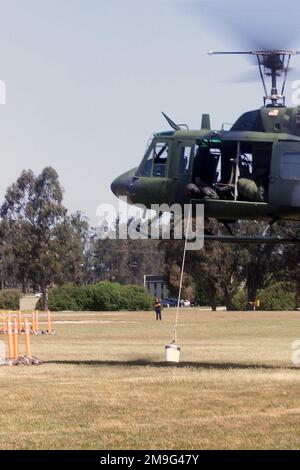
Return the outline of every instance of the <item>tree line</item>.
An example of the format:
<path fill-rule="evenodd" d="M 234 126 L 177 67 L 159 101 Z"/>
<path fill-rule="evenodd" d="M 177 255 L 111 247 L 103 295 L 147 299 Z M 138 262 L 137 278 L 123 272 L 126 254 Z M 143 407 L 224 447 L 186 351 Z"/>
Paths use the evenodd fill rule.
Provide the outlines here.
<path fill-rule="evenodd" d="M 270 289 L 268 295 L 279 290 L 278 295 L 282 297 L 287 296 L 286 304 L 282 302 L 276 303 L 286 309 L 292 307 L 290 299 L 292 292 L 294 300 L 292 303 L 295 308 L 300 306 L 300 250 L 299 245 L 241 244 L 229 244 L 214 242 L 206 242 L 203 250 L 187 252 L 183 288 L 185 297 L 193 296 L 203 305 L 210 305 L 214 311 L 218 305 L 225 305 L 228 310 L 251 308 L 251 303 L 258 299 L 264 289 Z M 183 249 L 182 242 L 174 242 L 164 244 L 165 268 L 169 281 L 171 290 L 175 293 L 178 289 L 181 258 L 179 254 Z M 259 222 L 242 222 L 243 230 L 254 235 L 262 232 L 265 226 Z M 300 238 L 300 231 L 296 224 L 288 224 L 289 235 Z"/>
<path fill-rule="evenodd" d="M 48 292 L 52 287 L 66 284 L 83 285 L 93 284 L 99 281 L 109 281 L 124 284 L 143 285 L 143 274 L 162 271 L 163 256 L 158 246 L 159 241 L 135 240 L 104 240 L 97 236 L 97 230 L 90 226 L 86 217 L 80 212 L 70 214 L 63 204 L 63 190 L 57 173 L 52 167 L 47 167 L 37 176 L 30 170 L 24 170 L 16 182 L 8 188 L 0 209 L 0 289 L 20 289 L 23 293 L 42 292 L 43 306 L 48 308 Z"/>
<path fill-rule="evenodd" d="M 68 284 L 76 286 L 94 284 L 100 281 L 105 281 L 123 284 L 143 285 L 144 274 L 165 274 L 172 294 L 177 295 L 183 250 L 183 242 L 178 241 L 140 240 L 112 240 L 99 238 L 96 229 L 90 226 L 87 218 L 81 212 L 69 213 L 63 203 L 63 190 L 57 173 L 52 167 L 47 167 L 37 176 L 30 170 L 24 170 L 16 182 L 9 186 L 0 209 L 0 281 L 1 289 L 20 289 L 23 293 L 42 292 L 43 306 L 48 308 L 48 292 L 54 286 L 60 286 Z M 245 293 L 248 301 L 255 300 L 258 290 L 280 282 L 289 283 L 300 300 L 300 248 L 296 245 L 230 245 L 213 242 L 205 244 L 205 248 L 200 251 L 187 253 L 183 296 L 202 304 L 208 304 L 215 308 L 218 303 L 225 304 L 229 310 L 233 307 L 233 299 L 240 293 Z M 243 222 L 240 228 L 254 234 L 262 233 L 262 224 L 257 222 Z M 285 228 L 288 236 L 300 237 L 299 225 L 291 223 Z"/>

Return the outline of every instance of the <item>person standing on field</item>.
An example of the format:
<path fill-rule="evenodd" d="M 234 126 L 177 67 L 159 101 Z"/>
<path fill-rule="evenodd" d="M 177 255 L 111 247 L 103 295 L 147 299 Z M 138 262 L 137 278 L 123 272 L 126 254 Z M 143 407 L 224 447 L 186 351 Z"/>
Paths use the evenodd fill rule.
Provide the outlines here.
<path fill-rule="evenodd" d="M 162 320 L 161 309 L 161 304 L 160 299 L 156 298 L 155 301 L 155 308 L 156 316 L 156 320 Z"/>

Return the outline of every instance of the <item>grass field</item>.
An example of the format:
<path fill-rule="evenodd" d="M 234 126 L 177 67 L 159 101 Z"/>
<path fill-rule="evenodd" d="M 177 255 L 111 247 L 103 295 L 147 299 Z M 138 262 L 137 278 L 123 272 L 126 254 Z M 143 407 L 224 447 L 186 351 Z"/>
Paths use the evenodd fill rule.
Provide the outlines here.
<path fill-rule="evenodd" d="M 171 339 L 175 310 L 164 310 L 163 322 L 155 322 L 153 313 L 138 313 L 54 314 L 56 337 L 34 337 L 32 343 L 33 353 L 45 362 L 41 365 L 29 367 L 0 367 L 0 449 L 254 449 L 300 449 L 300 368 L 295 367 L 291 360 L 293 340 L 300 339 L 300 313 L 250 313 L 202 312 L 196 309 L 180 311 L 178 340 L 182 347 L 182 361 L 177 367 L 164 364 L 164 347 Z"/>

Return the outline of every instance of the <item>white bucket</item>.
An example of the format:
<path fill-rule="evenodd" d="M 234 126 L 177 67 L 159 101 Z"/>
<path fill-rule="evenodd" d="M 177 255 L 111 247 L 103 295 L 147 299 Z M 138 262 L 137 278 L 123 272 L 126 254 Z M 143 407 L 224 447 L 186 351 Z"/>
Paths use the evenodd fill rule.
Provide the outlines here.
<path fill-rule="evenodd" d="M 165 358 L 166 362 L 172 362 L 179 363 L 180 357 L 181 347 L 176 344 L 172 343 L 165 346 Z"/>

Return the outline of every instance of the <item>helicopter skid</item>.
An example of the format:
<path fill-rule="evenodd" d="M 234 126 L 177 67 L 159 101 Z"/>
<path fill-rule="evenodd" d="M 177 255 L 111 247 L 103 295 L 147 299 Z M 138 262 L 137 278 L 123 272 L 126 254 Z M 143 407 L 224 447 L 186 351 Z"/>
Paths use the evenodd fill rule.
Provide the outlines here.
<path fill-rule="evenodd" d="M 268 237 L 260 236 L 256 237 L 246 236 L 237 236 L 215 235 L 204 235 L 204 241 L 214 241 L 224 243 L 230 243 L 253 244 L 300 244 L 300 239 L 287 238 L 275 237 Z"/>
<path fill-rule="evenodd" d="M 224 220 L 260 220 L 271 221 L 273 218 L 293 221 L 300 220 L 300 208 L 298 207 L 290 208 L 292 207 L 282 207 L 262 202 L 256 202 L 240 201 L 203 199 L 199 200 L 193 199 L 191 201 L 192 205 L 203 204 L 204 208 L 205 216 L 210 218 L 214 218 L 221 221 Z"/>

